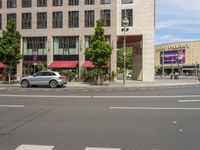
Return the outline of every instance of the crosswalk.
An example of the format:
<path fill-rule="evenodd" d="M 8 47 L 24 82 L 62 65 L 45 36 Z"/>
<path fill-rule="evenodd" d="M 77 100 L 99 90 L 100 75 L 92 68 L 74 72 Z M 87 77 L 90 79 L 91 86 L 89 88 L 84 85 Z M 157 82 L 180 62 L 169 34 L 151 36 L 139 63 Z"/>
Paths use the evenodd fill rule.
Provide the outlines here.
<path fill-rule="evenodd" d="M 23 145 L 19 145 L 15 150 L 53 150 L 57 147 L 54 146 L 46 145 L 31 145 L 21 144 Z M 85 150 L 122 150 L 119 148 L 107 148 L 93 147 L 86 147 Z"/>

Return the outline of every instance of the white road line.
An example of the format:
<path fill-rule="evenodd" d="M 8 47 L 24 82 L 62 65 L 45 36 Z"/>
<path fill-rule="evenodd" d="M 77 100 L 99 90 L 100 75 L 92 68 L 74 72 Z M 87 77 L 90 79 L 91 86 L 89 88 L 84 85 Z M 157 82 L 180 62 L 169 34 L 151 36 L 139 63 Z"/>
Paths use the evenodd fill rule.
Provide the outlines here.
<path fill-rule="evenodd" d="M 0 105 L 0 108 L 4 107 L 3 108 L 5 107 L 6 108 L 22 108 L 26 106 L 24 105 Z"/>
<path fill-rule="evenodd" d="M 49 95 L 10 95 L 0 94 L 0 97 L 19 97 L 34 98 L 92 98 L 92 96 L 59 96 L 51 95 L 53 96 Z"/>
<path fill-rule="evenodd" d="M 14 150 L 52 150 L 56 147 L 54 146 L 52 146 L 38 145 L 21 145 Z"/>
<path fill-rule="evenodd" d="M 93 98 L 178 98 L 183 97 L 181 98 L 194 97 L 200 97 L 200 95 L 172 95 L 168 96 L 166 95 L 164 96 L 93 96 Z"/>
<path fill-rule="evenodd" d="M 200 108 L 187 108 L 181 107 L 183 108 L 179 107 L 110 107 L 110 109 L 123 110 L 200 110 Z"/>
<path fill-rule="evenodd" d="M 122 150 L 118 148 L 117 149 L 115 148 L 102 148 L 90 147 L 86 147 L 85 150 Z"/>
<path fill-rule="evenodd" d="M 200 102 L 200 100 L 176 100 L 181 103 L 194 102 Z"/>
<path fill-rule="evenodd" d="M 0 90 L 5 90 L 5 88 L 0 88 Z"/>

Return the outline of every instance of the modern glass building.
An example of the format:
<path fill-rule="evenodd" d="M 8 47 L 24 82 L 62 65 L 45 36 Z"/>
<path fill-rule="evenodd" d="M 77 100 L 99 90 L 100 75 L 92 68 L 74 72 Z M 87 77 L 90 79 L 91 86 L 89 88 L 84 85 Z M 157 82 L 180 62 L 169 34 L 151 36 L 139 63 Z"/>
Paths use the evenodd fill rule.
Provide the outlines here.
<path fill-rule="evenodd" d="M 89 44 L 91 37 L 94 33 L 94 29 L 96 24 L 96 20 L 102 18 L 105 29 L 106 39 L 113 47 L 110 65 L 107 66 L 112 70 L 116 72 L 117 66 L 117 55 L 116 57 L 117 48 L 123 47 L 123 43 L 124 35 L 122 21 L 126 13 L 126 15 L 129 20 L 128 31 L 126 31 L 126 43 L 128 47 L 133 47 L 133 61 L 134 65 L 133 72 L 133 77 L 138 80 L 149 81 L 154 80 L 154 26 L 155 0 L 0 0 L 0 35 L 6 27 L 8 20 L 13 19 L 16 21 L 16 27 L 22 36 L 21 41 L 21 51 L 25 57 L 17 67 L 17 74 L 18 78 L 22 76 L 23 68 L 28 68 L 28 73 L 32 72 L 34 65 L 42 63 L 51 69 L 59 68 L 72 69 L 76 69 L 80 74 L 82 67 L 93 67 L 88 65 L 88 58 L 85 58 L 84 53 Z"/>

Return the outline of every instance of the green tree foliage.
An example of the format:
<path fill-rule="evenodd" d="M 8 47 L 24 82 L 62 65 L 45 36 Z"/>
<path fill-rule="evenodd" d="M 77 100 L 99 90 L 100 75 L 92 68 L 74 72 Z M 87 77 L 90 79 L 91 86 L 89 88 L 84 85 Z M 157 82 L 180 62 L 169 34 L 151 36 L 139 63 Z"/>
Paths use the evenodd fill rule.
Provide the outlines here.
<path fill-rule="evenodd" d="M 133 62 L 131 61 L 133 61 L 132 57 L 133 59 L 132 52 L 132 48 L 126 48 L 126 69 L 131 70 L 132 70 L 133 66 Z M 118 49 L 117 54 L 117 67 L 121 69 L 124 67 L 123 60 L 123 49 Z"/>
<path fill-rule="evenodd" d="M 16 67 L 16 66 L 19 62 L 21 58 L 22 60 L 22 55 L 20 53 L 20 41 L 21 37 L 18 31 L 16 31 L 16 25 L 14 20 L 10 20 L 7 25 L 6 30 L 4 30 L 2 34 L 2 38 L 0 40 L 0 59 L 6 66 L 6 68 L 10 71 L 8 72 L 9 78 L 9 82 L 10 84 L 10 80 L 11 70 Z"/>
<path fill-rule="evenodd" d="M 99 85 L 99 81 L 101 69 L 102 67 L 107 65 L 109 63 L 112 50 L 112 49 L 111 45 L 107 43 L 105 38 L 103 25 L 102 20 L 98 20 L 96 21 L 97 25 L 95 29 L 95 33 L 88 48 L 85 51 L 85 55 L 92 61 L 93 65 L 97 68 L 98 72 L 98 83 Z"/>

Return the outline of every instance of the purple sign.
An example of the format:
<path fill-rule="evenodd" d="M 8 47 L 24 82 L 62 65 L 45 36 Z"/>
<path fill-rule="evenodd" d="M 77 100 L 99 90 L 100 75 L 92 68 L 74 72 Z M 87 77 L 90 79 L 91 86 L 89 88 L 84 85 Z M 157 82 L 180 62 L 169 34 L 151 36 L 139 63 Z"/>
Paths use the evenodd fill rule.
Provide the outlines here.
<path fill-rule="evenodd" d="M 181 63 L 185 63 L 185 50 L 172 50 L 168 51 L 161 51 L 160 54 L 160 64 L 164 63 L 165 64 L 170 64 Z M 163 60 L 164 57 L 164 62 Z M 163 54 L 164 52 L 164 56 Z"/>

